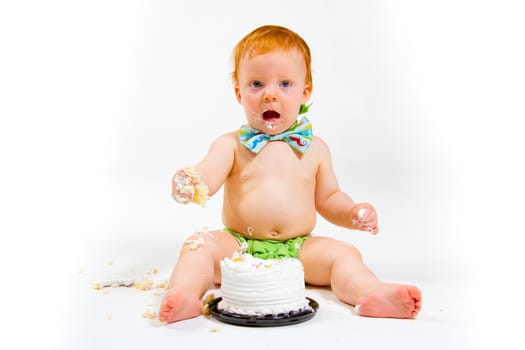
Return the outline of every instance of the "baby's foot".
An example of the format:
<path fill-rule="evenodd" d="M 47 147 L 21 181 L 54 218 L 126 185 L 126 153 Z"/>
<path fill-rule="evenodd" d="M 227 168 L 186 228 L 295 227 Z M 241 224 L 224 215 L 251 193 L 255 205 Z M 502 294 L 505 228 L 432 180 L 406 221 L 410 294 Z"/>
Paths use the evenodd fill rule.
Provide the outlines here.
<path fill-rule="evenodd" d="M 159 320 L 162 322 L 170 323 L 199 316 L 201 313 L 202 308 L 198 298 L 189 298 L 177 291 L 173 290 L 169 290 L 166 294 L 159 310 Z"/>
<path fill-rule="evenodd" d="M 408 285 L 384 284 L 379 288 L 363 299 L 359 307 L 358 314 L 362 316 L 386 318 L 415 318 L 421 308 L 421 301 L 422 299 L 421 292 L 417 287 Z"/>

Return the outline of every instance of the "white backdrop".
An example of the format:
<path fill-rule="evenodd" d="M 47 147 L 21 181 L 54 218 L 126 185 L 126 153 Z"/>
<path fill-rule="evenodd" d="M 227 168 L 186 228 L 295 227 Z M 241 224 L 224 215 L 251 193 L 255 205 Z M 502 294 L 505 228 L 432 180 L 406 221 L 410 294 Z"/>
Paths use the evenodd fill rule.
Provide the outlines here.
<path fill-rule="evenodd" d="M 488 283 L 484 287 L 509 283 L 521 250 L 512 242 L 524 232 L 521 218 L 523 189 L 523 127 L 525 87 L 522 9 L 512 1 L 276 1 L 174 1 L 15 2 L 0 5 L 0 35 L 3 54 L 0 58 L 0 92 L 2 176 L 2 234 L 9 242 L 2 246 L 4 267 L 17 265 L 6 272 L 26 283 L 67 283 L 58 273 L 76 262 L 86 241 L 116 241 L 134 237 L 160 238 L 187 234 L 200 226 L 220 227 L 220 194 L 212 199 L 206 209 L 175 206 L 169 195 L 171 174 L 178 168 L 199 161 L 215 136 L 235 129 L 245 121 L 229 80 L 231 50 L 241 37 L 261 24 L 280 24 L 295 30 L 309 43 L 313 57 L 314 91 L 310 116 L 316 133 L 330 144 L 341 187 L 357 201 L 371 201 L 379 211 L 381 235 L 373 237 L 336 228 L 321 220 L 315 233 L 332 235 L 356 243 L 367 259 L 378 266 L 395 265 L 396 260 L 434 266 L 427 271 L 439 274 L 464 274 Z M 50 266 L 42 274 L 32 272 L 43 263 Z M 21 304 L 10 303 L 15 315 Z M 486 293 L 494 298 L 495 288 Z"/>

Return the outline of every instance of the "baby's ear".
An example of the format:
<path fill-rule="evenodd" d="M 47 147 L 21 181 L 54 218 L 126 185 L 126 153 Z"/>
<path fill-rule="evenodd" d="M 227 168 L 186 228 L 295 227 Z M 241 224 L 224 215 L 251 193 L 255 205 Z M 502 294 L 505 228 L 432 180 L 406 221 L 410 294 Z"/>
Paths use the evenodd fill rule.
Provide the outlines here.
<path fill-rule="evenodd" d="M 238 102 L 241 103 L 241 96 L 240 89 L 238 85 L 237 84 L 234 88 L 235 95 Z"/>
<path fill-rule="evenodd" d="M 307 84 L 304 86 L 303 93 L 303 104 L 305 104 L 309 99 L 312 93 L 312 86 L 311 84 Z"/>

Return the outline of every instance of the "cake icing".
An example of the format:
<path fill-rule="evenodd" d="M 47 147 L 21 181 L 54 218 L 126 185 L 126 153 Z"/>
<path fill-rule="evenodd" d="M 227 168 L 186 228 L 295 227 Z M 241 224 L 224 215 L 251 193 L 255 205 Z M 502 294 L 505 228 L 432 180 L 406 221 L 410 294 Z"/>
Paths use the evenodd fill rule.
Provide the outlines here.
<path fill-rule="evenodd" d="M 292 258 L 263 260 L 246 253 L 241 255 L 237 254 L 232 259 L 226 258 L 220 262 L 222 275 L 221 288 L 222 299 L 218 305 L 219 309 L 233 313 L 248 315 L 272 315 L 310 309 L 309 303 L 305 296 L 304 270 L 302 264 L 298 259 Z"/>

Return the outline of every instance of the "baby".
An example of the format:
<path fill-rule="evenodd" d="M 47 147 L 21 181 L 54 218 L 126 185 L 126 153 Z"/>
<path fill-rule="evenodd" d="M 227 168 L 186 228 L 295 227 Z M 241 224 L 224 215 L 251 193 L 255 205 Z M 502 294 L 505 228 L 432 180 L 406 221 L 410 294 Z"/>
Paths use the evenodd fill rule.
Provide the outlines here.
<path fill-rule="evenodd" d="M 252 31 L 237 44 L 234 51 L 234 69 L 232 77 L 236 99 L 243 107 L 247 123 L 238 130 L 220 136 L 212 143 L 208 153 L 196 166 L 178 170 L 172 181 L 172 194 L 179 203 L 203 203 L 203 191 L 212 196 L 224 185 L 223 213 L 224 229 L 195 234 L 189 237 L 182 249 L 158 313 L 160 321 L 169 323 L 198 316 L 201 312 L 200 300 L 213 283 L 220 284 L 221 279 L 219 262 L 240 249 L 241 244 L 248 243 L 248 253 L 265 258 L 296 257 L 304 264 L 305 282 L 317 286 L 329 286 L 340 301 L 356 307 L 359 315 L 372 317 L 415 318 L 421 307 L 421 291 L 415 286 L 381 282 L 363 262 L 360 252 L 353 246 L 331 238 L 312 235 L 318 213 L 331 223 L 347 228 L 378 234 L 377 214 L 373 206 L 367 203 L 356 203 L 340 189 L 332 167 L 329 147 L 320 137 L 313 136 L 311 123 L 304 115 L 308 110 L 306 104 L 312 92 L 311 57 L 309 47 L 299 35 L 289 29 L 278 26 L 263 26 Z"/>

